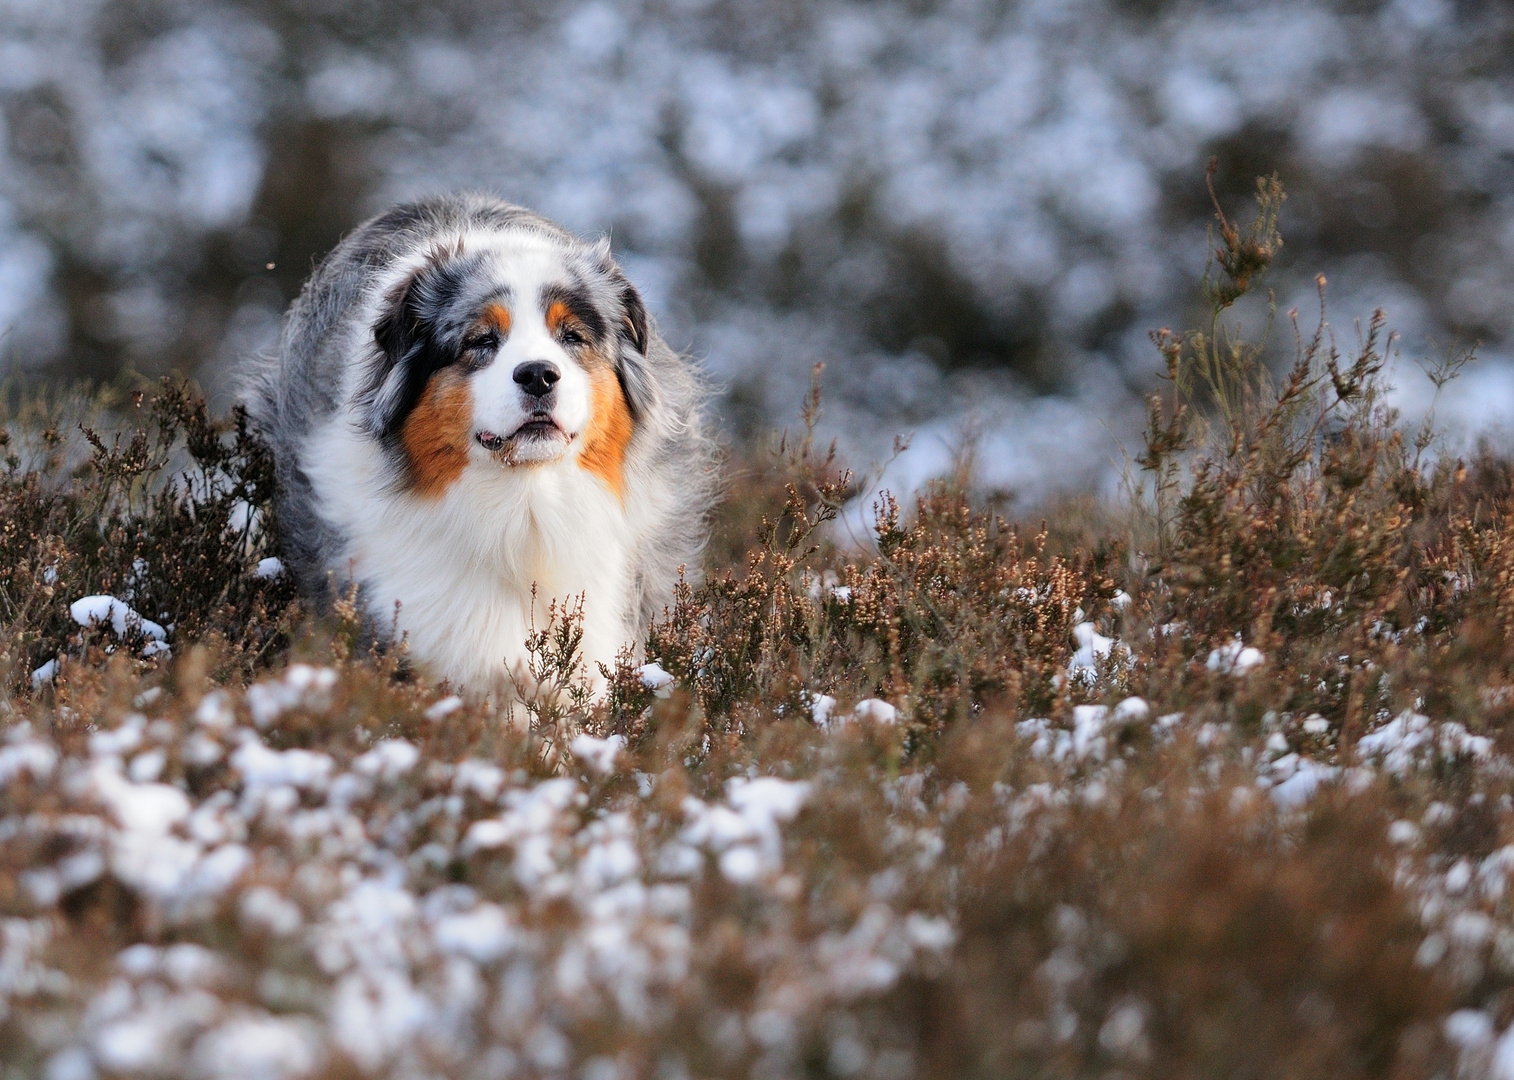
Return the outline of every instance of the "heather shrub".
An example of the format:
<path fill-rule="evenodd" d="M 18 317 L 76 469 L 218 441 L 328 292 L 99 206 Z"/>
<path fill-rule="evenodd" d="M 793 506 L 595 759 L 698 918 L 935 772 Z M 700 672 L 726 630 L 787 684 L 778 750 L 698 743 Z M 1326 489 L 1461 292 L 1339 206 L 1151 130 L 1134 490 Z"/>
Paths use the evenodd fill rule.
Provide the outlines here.
<path fill-rule="evenodd" d="M 55 659 L 85 659 L 90 650 L 142 652 L 142 618 L 168 626 L 172 640 L 225 642 L 217 656 L 243 676 L 266 664 L 289 641 L 294 593 L 291 583 L 257 568 L 274 549 L 273 474 L 269 453 L 250 432 L 242 409 L 217 422 L 190 388 L 166 379 L 153 394 L 132 392 L 124 414 L 75 417 L 75 430 L 62 429 L 57 415 L 44 416 L 41 431 L 27 432 L 33 453 L 9 452 L 0 479 L 0 624 L 7 628 L 0 660 L 8 684 L 24 686 L 32 671 Z M 122 629 L 82 626 L 68 611 L 72 600 L 91 595 L 114 596 L 137 613 Z M 10 447 L 12 435 L 0 430 L 0 441 Z M 115 429 L 103 435 L 94 425 L 104 423 Z"/>
<path fill-rule="evenodd" d="M 582 692 L 575 603 L 546 609 L 528 642 L 534 680 L 552 689 L 507 709 L 436 686 L 397 647 L 373 649 L 351 596 L 317 621 L 279 575 L 268 461 L 238 414 L 219 422 L 182 386 L 102 409 L 12 411 L 0 572 L 7 664 L 0 770 L 0 1060 L 12 1076 L 866 1077 L 1495 1077 L 1514 1056 L 1514 764 L 1508 737 L 1514 538 L 1508 461 L 1489 449 L 1459 461 L 1384 405 L 1393 342 L 1380 316 L 1342 349 L 1325 318 L 1284 320 L 1292 357 L 1229 326 L 1238 305 L 1270 305 L 1258 290 L 1279 248 L 1280 187 L 1264 180 L 1254 224 L 1218 213 L 1205 328 L 1154 335 L 1169 379 L 1155 399 L 1127 506 L 1070 501 L 1018 521 L 975 491 L 965 470 L 877 508 L 864 546 L 836 526 L 860 486 L 815 436 L 819 397 L 807 403 L 802 432 L 737 462 L 703 580 L 683 583 L 637 653 L 622 656 L 600 701 Z M 98 594 L 162 625 L 164 651 L 144 621 L 81 627 L 69 606 Z"/>

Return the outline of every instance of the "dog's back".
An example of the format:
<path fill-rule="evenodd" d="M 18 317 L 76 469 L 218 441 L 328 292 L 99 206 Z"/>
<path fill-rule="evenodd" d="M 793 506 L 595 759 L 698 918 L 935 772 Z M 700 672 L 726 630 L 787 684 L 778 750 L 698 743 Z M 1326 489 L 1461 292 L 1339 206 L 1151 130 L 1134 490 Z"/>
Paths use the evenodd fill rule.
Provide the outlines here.
<path fill-rule="evenodd" d="M 464 193 L 397 207 L 360 226 L 321 263 L 286 316 L 278 356 L 252 366 L 246 388 L 250 412 L 276 457 L 279 521 L 288 563 L 307 593 L 321 599 L 354 580 L 380 632 L 396 617 L 416 657 L 443 675 L 472 685 L 496 681 L 518 665 L 528 624 L 543 619 L 546 602 L 585 599 L 585 652 L 589 673 L 639 637 L 670 595 L 681 567 L 694 568 L 714 487 L 714 456 L 704 417 L 705 387 L 694 365 L 668 348 L 603 243 L 586 244 L 538 215 L 487 196 Z M 541 610 L 530 611 L 533 585 Z"/>

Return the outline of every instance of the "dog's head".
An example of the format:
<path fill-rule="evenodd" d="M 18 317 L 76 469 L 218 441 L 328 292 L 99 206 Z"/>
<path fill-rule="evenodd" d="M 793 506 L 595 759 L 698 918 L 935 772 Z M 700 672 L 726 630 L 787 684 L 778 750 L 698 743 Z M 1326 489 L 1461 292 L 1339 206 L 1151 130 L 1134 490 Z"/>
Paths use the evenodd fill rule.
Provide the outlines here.
<path fill-rule="evenodd" d="M 440 496 L 469 467 L 510 469 L 572 464 L 592 472 L 617 494 L 622 492 L 624 459 L 640 418 L 655 405 L 655 390 L 646 361 L 649 330 L 644 303 L 611 258 L 608 243 L 585 244 L 561 233 L 515 228 L 466 236 L 434 248 L 382 297 L 374 325 L 372 366 L 358 400 L 364 424 L 390 451 L 405 485 L 420 496 Z"/>

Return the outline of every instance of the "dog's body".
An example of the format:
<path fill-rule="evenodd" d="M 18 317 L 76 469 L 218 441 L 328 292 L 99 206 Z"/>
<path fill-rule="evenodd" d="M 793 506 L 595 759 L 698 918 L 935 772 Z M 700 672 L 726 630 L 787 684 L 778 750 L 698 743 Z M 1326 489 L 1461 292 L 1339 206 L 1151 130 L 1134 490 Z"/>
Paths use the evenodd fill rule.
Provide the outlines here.
<path fill-rule="evenodd" d="M 583 658 L 590 679 L 626 645 L 634 646 L 701 545 L 714 478 L 712 445 L 704 428 L 704 386 L 689 361 L 675 354 L 656 333 L 637 294 L 610 257 L 608 243 L 586 244 L 536 214 L 489 197 L 461 194 L 398 207 L 361 226 L 322 262 L 287 315 L 278 357 L 256 366 L 248 387 L 249 410 L 275 455 L 286 560 L 306 591 L 323 600 L 352 580 L 378 632 L 396 623 L 414 656 L 434 673 L 485 693 L 521 675 L 528 630 L 544 624 L 548 602 L 583 604 Z"/>

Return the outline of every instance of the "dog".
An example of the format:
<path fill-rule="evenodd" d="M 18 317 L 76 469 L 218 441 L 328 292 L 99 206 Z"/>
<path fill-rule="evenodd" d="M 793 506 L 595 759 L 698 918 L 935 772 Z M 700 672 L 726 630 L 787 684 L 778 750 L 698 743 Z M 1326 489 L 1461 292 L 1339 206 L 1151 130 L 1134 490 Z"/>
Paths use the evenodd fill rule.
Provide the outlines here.
<path fill-rule="evenodd" d="M 304 592 L 326 607 L 353 582 L 372 629 L 382 640 L 401 633 L 412 659 L 453 684 L 484 693 L 523 691 L 528 633 L 544 628 L 550 605 L 582 610 L 581 671 L 593 689 L 627 646 L 634 650 L 703 545 L 716 482 L 706 383 L 692 361 L 669 348 L 603 239 L 588 243 L 534 212 L 487 195 L 466 192 L 397 206 L 361 225 L 320 263 L 285 317 L 277 354 L 253 363 L 243 389 L 249 415 L 274 454 L 277 516 L 288 565 Z"/>

